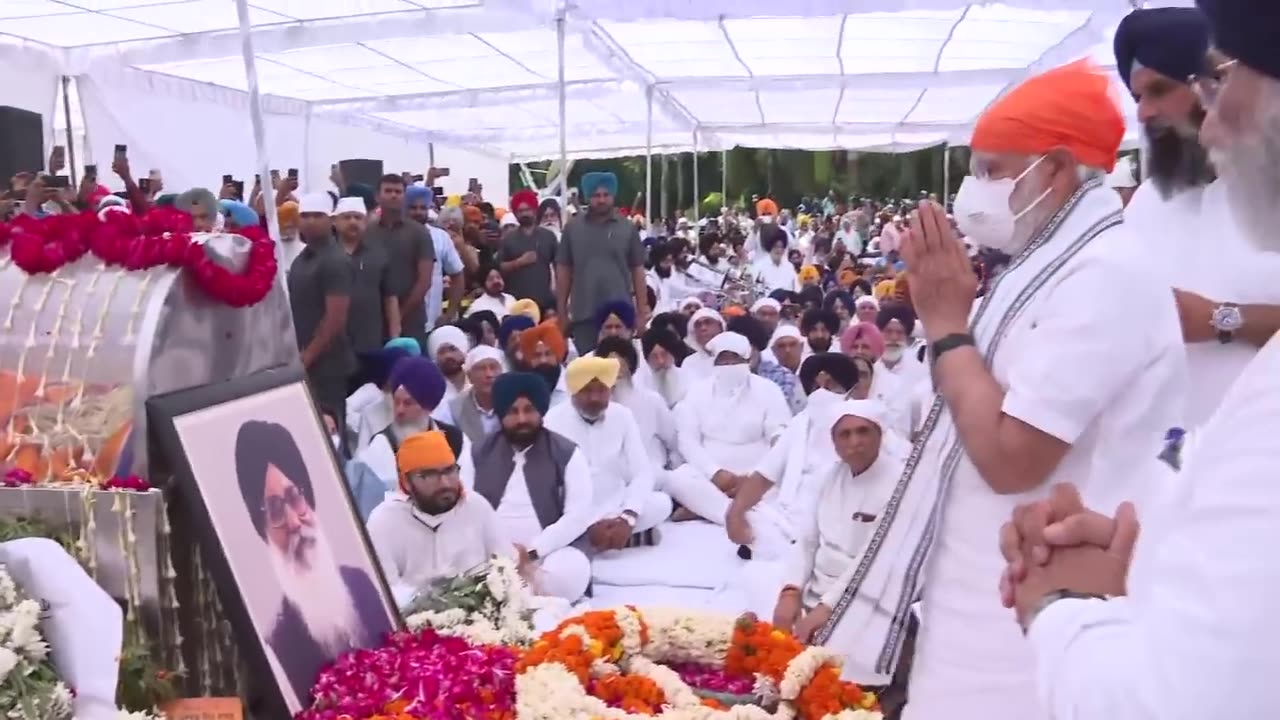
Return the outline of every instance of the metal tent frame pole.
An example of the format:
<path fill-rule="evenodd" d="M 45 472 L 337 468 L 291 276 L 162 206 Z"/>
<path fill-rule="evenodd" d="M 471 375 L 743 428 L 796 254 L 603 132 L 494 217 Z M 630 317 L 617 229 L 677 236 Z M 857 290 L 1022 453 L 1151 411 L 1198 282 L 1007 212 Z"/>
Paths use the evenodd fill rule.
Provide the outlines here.
<path fill-rule="evenodd" d="M 648 86 L 647 91 L 646 143 L 645 156 L 645 188 L 644 192 L 645 204 L 645 223 L 651 222 L 653 217 L 652 208 L 652 187 L 653 183 L 652 150 L 653 116 L 653 86 Z"/>
<path fill-rule="evenodd" d="M 567 134 L 566 120 L 567 116 L 567 100 L 565 58 L 566 24 L 564 10 L 562 7 L 556 17 L 558 68 L 558 104 L 559 126 L 559 157 L 563 181 L 561 185 L 561 199 L 568 199 L 568 189 Z"/>
<path fill-rule="evenodd" d="M 242 55 L 249 94 L 249 107 L 260 176 L 264 179 L 262 187 L 264 209 L 267 217 L 269 233 L 275 244 L 278 264 L 276 277 L 287 293 L 286 273 L 288 269 L 281 260 L 281 238 L 276 203 L 276 194 L 271 182 L 270 163 L 266 139 L 265 119 L 263 114 L 252 34 L 252 27 L 247 0 L 235 0 L 242 46 Z"/>
<path fill-rule="evenodd" d="M 699 178 L 698 157 L 698 132 L 696 128 L 693 133 L 692 175 L 693 203 L 694 221 L 699 220 L 701 216 Z"/>

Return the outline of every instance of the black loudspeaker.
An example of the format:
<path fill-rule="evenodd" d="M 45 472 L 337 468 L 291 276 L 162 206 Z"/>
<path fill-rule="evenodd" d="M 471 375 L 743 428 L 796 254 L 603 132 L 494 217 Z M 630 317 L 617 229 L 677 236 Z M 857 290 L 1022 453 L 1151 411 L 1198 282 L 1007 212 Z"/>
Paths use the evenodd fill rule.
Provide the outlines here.
<path fill-rule="evenodd" d="M 45 164 L 43 141 L 43 119 L 41 114 L 8 106 L 0 106 L 0 185 L 7 189 L 10 178 L 21 171 L 38 172 L 44 170 Z"/>
<path fill-rule="evenodd" d="M 384 173 L 382 160 L 360 159 L 347 159 L 339 162 L 339 168 L 343 178 L 348 186 L 355 183 L 364 184 L 377 191 L 381 178 Z"/>

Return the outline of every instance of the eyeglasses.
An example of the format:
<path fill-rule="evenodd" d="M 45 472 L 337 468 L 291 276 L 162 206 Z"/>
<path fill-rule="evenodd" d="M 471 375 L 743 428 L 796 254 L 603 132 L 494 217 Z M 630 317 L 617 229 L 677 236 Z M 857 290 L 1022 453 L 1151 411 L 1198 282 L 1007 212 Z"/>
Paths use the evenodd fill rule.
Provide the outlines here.
<path fill-rule="evenodd" d="M 1230 73 L 1231 69 L 1239 62 L 1233 59 L 1216 65 L 1203 74 L 1195 74 L 1188 77 L 1188 83 L 1197 97 L 1203 108 L 1207 110 L 1216 105 L 1222 87 Z"/>
<path fill-rule="evenodd" d="M 307 500 L 296 486 L 290 486 L 280 495 L 272 496 L 267 498 L 262 508 L 266 515 L 268 523 L 273 527 L 279 527 L 285 524 L 287 519 L 287 510 L 292 510 L 295 515 L 302 515 L 310 510 Z"/>
<path fill-rule="evenodd" d="M 411 481 L 433 482 L 445 478 L 451 478 L 456 477 L 461 470 L 457 464 L 441 469 L 421 469 L 410 471 L 406 473 L 406 478 Z"/>

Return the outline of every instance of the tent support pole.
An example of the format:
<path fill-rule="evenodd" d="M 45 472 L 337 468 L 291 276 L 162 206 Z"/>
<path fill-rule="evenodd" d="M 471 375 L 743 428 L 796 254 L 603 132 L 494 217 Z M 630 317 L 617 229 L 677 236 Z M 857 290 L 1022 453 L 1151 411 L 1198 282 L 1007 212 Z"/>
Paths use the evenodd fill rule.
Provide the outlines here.
<path fill-rule="evenodd" d="M 647 103 L 646 129 L 645 172 L 645 187 L 644 191 L 645 207 L 645 223 L 651 222 L 653 216 L 652 199 L 653 172 L 652 159 L 653 101 L 653 87 L 649 86 L 646 93 Z"/>
<path fill-rule="evenodd" d="M 71 81 L 71 77 L 65 75 L 61 77 L 61 87 L 66 127 L 65 131 L 66 153 L 66 160 L 71 187 L 78 188 L 74 142 L 74 131 L 72 123 L 72 115 L 69 96 L 69 88 Z"/>
<path fill-rule="evenodd" d="M 944 183 L 942 195 L 940 199 L 944 208 L 947 206 L 950 195 L 950 146 L 949 143 L 944 146 L 943 160 L 944 164 L 943 173 L 943 179 Z"/>
<path fill-rule="evenodd" d="M 565 61 L 565 45 L 566 37 L 565 16 L 563 6 L 556 16 L 557 49 L 558 63 L 558 104 L 559 126 L 559 156 L 564 182 L 561 183 L 561 198 L 567 198 L 568 190 L 567 134 L 566 122 L 567 114 L 567 99 Z"/>
<path fill-rule="evenodd" d="M 727 196 L 728 155 L 727 150 L 721 150 L 721 172 L 722 180 L 721 185 L 722 207 L 727 205 L 728 201 Z"/>
<path fill-rule="evenodd" d="M 266 145 L 265 121 L 263 116 L 252 36 L 252 27 L 247 0 L 236 0 L 242 54 L 249 94 L 249 107 L 260 175 L 269 181 L 262 183 L 263 203 L 267 218 L 269 233 L 275 244 L 278 263 L 277 278 L 282 288 L 287 292 L 286 274 L 288 269 L 281 260 L 281 238 L 278 220 L 275 191 L 270 180 L 270 162 Z"/>
<path fill-rule="evenodd" d="M 699 155 L 698 150 L 698 133 L 696 127 L 693 133 L 692 173 L 694 222 L 700 219 L 700 199 L 699 176 L 698 159 Z"/>

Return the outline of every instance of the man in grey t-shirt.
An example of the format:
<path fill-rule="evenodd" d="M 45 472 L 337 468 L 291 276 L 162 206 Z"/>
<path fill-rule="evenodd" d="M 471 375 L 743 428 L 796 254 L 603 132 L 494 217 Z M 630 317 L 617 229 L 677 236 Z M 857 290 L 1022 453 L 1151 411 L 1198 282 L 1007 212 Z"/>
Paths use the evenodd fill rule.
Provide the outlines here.
<path fill-rule="evenodd" d="M 580 192 L 589 200 L 587 211 L 576 216 L 565 226 L 556 257 L 556 300 L 562 331 L 572 339 L 579 353 L 584 355 L 594 349 L 597 338 L 594 316 L 597 308 L 611 300 L 634 301 L 637 328 L 645 327 L 649 314 L 643 264 L 645 254 L 638 230 L 630 220 L 616 212 L 613 201 L 617 191 L 617 176 L 606 172 L 593 172 L 583 175 Z"/>

